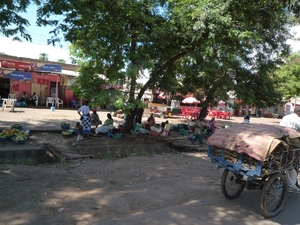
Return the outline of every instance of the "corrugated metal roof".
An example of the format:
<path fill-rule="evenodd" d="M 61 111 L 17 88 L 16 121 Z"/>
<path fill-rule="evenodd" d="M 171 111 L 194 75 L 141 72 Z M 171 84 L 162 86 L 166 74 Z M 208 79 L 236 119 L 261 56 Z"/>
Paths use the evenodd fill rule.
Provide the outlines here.
<path fill-rule="evenodd" d="M 61 69 L 63 70 L 58 74 L 61 74 L 71 76 L 78 77 L 79 75 L 79 73 L 74 71 L 69 70 L 65 70 Z"/>

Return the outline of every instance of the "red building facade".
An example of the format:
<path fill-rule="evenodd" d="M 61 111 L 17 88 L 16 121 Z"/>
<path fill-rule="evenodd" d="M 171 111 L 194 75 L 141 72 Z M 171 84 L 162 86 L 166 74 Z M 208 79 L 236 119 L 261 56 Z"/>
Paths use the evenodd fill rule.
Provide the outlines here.
<path fill-rule="evenodd" d="M 19 61 L 0 59 L 0 94 L 1 98 L 7 98 L 9 93 L 15 93 L 17 100 L 20 98 L 23 92 L 26 92 L 29 97 L 35 92 L 39 97 L 39 105 L 44 106 L 46 103 L 46 97 L 57 97 L 61 99 L 65 102 L 70 102 L 74 98 L 73 93 L 70 89 L 70 85 L 74 83 L 75 77 L 74 75 L 68 75 L 62 70 L 62 66 L 59 64 L 37 63 Z"/>

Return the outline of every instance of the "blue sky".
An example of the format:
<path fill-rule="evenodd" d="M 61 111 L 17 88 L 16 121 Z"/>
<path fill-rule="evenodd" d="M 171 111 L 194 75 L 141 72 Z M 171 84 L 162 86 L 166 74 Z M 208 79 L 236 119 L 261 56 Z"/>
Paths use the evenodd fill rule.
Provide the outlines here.
<path fill-rule="evenodd" d="M 23 39 L 22 43 L 16 41 L 12 41 L 12 38 L 7 38 L 0 34 L 0 52 L 4 52 L 5 54 L 10 55 L 29 58 L 38 59 L 40 53 L 47 53 L 50 61 L 56 61 L 59 59 L 64 59 L 67 63 L 71 63 L 69 58 L 68 43 L 64 42 L 60 43 L 62 46 L 62 48 L 58 45 L 55 47 L 51 45 L 47 45 L 47 40 L 52 36 L 48 33 L 51 31 L 52 27 L 40 27 L 36 26 L 36 11 L 37 7 L 33 5 L 27 9 L 27 13 L 24 13 L 23 16 L 25 18 L 29 21 L 31 25 L 26 28 L 26 29 L 32 38 L 32 42 L 28 42 Z"/>
<path fill-rule="evenodd" d="M 27 13 L 23 16 L 32 24 L 27 29 L 32 38 L 32 42 L 23 41 L 22 43 L 17 42 L 12 40 L 12 38 L 6 38 L 0 34 L 0 52 L 4 52 L 5 54 L 20 57 L 24 57 L 29 58 L 38 59 L 40 53 L 44 53 L 48 54 L 49 60 L 55 62 L 59 59 L 64 59 L 67 63 L 71 63 L 71 60 L 69 58 L 68 43 L 64 42 L 61 43 L 62 47 L 58 46 L 54 47 L 50 45 L 47 45 L 47 39 L 51 36 L 49 33 L 52 28 L 50 27 L 39 27 L 35 25 L 36 17 L 36 6 L 33 5 L 28 8 Z M 291 44 L 294 51 L 300 51 L 300 41 L 289 41 L 289 44 Z M 297 37 L 300 38 L 300 25 L 293 29 L 297 33 Z"/>

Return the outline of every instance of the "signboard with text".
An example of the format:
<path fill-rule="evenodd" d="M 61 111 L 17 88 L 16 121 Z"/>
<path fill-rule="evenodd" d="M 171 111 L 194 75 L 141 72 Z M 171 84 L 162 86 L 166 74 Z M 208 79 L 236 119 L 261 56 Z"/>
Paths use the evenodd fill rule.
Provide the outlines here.
<path fill-rule="evenodd" d="M 20 71 L 12 71 L 4 70 L 0 70 L 0 76 L 1 78 L 5 78 L 19 80 L 24 80 L 22 81 L 29 80 L 27 81 L 31 80 L 31 73 Z"/>
<path fill-rule="evenodd" d="M 62 66 L 58 64 L 37 63 L 19 62 L 20 61 L 6 60 L 0 59 L 0 67 L 5 68 L 9 68 L 27 71 L 42 72 L 61 72 L 62 70 Z"/>

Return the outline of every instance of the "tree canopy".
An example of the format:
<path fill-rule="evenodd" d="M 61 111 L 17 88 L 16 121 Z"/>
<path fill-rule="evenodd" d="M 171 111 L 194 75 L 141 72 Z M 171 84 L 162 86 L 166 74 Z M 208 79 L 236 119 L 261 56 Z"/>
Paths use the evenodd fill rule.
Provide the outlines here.
<path fill-rule="evenodd" d="M 277 81 L 278 88 L 283 94 L 286 100 L 300 95 L 300 81 L 299 83 L 300 77 L 300 52 L 297 52 L 288 57 L 283 65 L 282 65 L 277 69 L 274 77 Z"/>
<path fill-rule="evenodd" d="M 66 60 L 64 59 L 58 59 L 57 62 L 62 63 L 66 63 Z"/>
<path fill-rule="evenodd" d="M 265 0 L 257 1 L 234 0 L 230 1 L 208 0 L 180 0 L 158 1 L 148 0 L 136 1 L 132 0 L 112 1 L 80 1 L 72 0 L 61 2 L 50 0 L 39 9 L 39 23 L 56 25 L 53 32 L 63 32 L 65 38 L 73 44 L 75 52 L 84 56 L 85 60 L 81 67 L 81 73 L 80 86 L 93 95 L 99 95 L 99 85 L 106 80 L 98 78 L 96 74 L 104 74 L 110 82 L 127 81 L 129 92 L 129 102 L 135 102 L 135 92 L 138 86 L 137 80 L 143 69 L 147 69 L 151 72 L 149 79 L 140 89 L 137 99 L 141 98 L 146 89 L 158 86 L 166 90 L 187 92 L 193 90 L 207 99 L 201 104 L 204 108 L 224 97 L 228 91 L 234 91 L 237 97 L 243 99 L 245 103 L 269 105 L 279 101 L 281 97 L 280 93 L 275 89 L 274 83 L 269 74 L 281 61 L 282 56 L 289 54 L 289 47 L 285 42 L 290 38 L 289 27 L 293 25 L 299 16 L 299 2 Z M 46 19 L 53 14 L 64 15 L 64 21 Z"/>
<path fill-rule="evenodd" d="M 31 37 L 26 30 L 26 27 L 30 25 L 30 24 L 27 19 L 23 18 L 19 13 L 25 13 L 28 6 L 32 3 L 39 3 L 39 1 L 37 0 L 1 0 L 0 3 L 0 33 L 1 33 L 6 37 L 13 37 L 13 40 L 22 41 L 23 38 L 27 41 L 31 41 Z"/>
<path fill-rule="evenodd" d="M 47 53 L 40 53 L 39 56 L 39 60 L 48 61 L 49 57 Z"/>
<path fill-rule="evenodd" d="M 236 0 L 221 1 L 217 0 L 107 0 L 70 0 L 62 1 L 50 0 L 41 4 L 38 10 L 38 25 L 53 25 L 53 43 L 58 40 L 55 35 L 63 34 L 65 40 L 72 43 L 72 53 L 75 61 L 80 63 L 81 68 L 76 90 L 100 103 L 111 99 L 111 92 L 104 91 L 108 85 L 120 82 L 125 83 L 128 90 L 128 105 L 131 111 L 128 117 L 129 126 L 133 118 L 135 109 L 144 92 L 149 88 L 160 87 L 169 92 L 183 92 L 194 91 L 200 96 L 206 97 L 202 104 L 204 114 L 206 108 L 221 98 L 226 98 L 227 91 L 233 91 L 237 98 L 243 99 L 245 104 L 270 105 L 281 100 L 281 94 L 276 89 L 275 83 L 271 75 L 275 68 L 290 51 L 286 41 L 292 37 L 288 29 L 299 20 L 300 5 L 298 1 L 278 0 L 260 0 L 256 1 Z M 149 72 L 149 77 L 145 84 L 140 84 L 138 80 L 146 68 Z"/>

